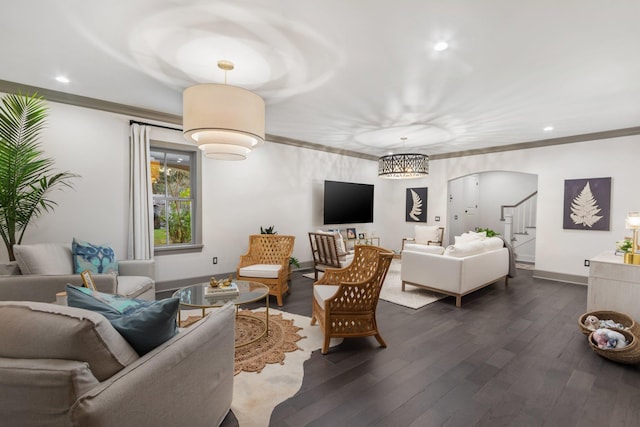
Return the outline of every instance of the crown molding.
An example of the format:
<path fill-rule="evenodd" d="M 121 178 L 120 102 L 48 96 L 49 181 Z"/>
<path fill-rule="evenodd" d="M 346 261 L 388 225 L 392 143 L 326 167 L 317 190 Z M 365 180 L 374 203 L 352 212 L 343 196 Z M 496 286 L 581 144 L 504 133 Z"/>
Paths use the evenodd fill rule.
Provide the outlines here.
<path fill-rule="evenodd" d="M 605 131 L 561 137 L 549 139 L 526 142 L 493 147 L 484 149 L 477 149 L 441 154 L 429 155 L 430 160 L 434 160 L 469 156 L 509 151 L 537 148 L 550 146 L 613 138 L 621 137 L 640 134 L 640 126 L 635 127 Z"/>
<path fill-rule="evenodd" d="M 0 80 L 0 92 L 9 93 L 37 93 L 48 101 L 66 104 L 139 118 L 182 126 L 182 116 L 102 100 L 28 85 L 4 80 Z M 634 127 L 534 141 L 525 142 L 487 148 L 467 150 L 449 153 L 429 155 L 429 160 L 435 160 L 528 149 L 603 139 L 607 139 L 640 134 L 640 126 Z M 380 157 L 323 145 L 271 134 L 267 134 L 265 139 L 271 142 L 369 160 L 376 161 Z"/>

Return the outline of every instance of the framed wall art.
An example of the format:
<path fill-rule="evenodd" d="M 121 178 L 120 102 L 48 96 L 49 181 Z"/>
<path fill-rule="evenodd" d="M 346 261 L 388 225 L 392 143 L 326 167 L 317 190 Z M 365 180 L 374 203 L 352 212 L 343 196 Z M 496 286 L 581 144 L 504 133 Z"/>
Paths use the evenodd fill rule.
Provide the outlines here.
<path fill-rule="evenodd" d="M 356 239 L 356 229 L 354 228 L 348 228 L 346 229 L 347 235 L 347 239 Z"/>
<path fill-rule="evenodd" d="M 419 188 L 406 188 L 406 222 L 427 222 L 427 201 L 428 187 L 421 187 Z"/>
<path fill-rule="evenodd" d="M 592 230 L 608 231 L 610 227 L 611 180 L 611 177 L 605 178 L 598 178 L 565 180 L 564 191 L 564 202 L 563 229 Z"/>

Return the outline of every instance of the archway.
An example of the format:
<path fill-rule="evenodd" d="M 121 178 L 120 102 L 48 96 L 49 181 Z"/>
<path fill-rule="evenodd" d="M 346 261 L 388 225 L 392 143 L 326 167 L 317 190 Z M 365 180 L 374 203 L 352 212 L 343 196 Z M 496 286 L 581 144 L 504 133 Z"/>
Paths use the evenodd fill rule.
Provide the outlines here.
<path fill-rule="evenodd" d="M 505 232 L 505 224 L 511 224 L 511 219 L 503 220 L 502 213 L 509 215 L 509 211 L 501 208 L 506 205 L 516 205 L 538 191 L 538 175 L 519 172 L 507 171 L 487 171 L 472 174 L 453 179 L 448 182 L 448 210 L 449 243 L 453 245 L 454 237 L 477 227 L 484 228 L 489 228 L 504 236 Z M 521 222 L 510 238 L 518 260 L 533 263 L 535 259 L 535 213 L 537 209 L 537 198 L 533 197 L 527 200 L 525 210 L 520 209 L 510 214 L 519 216 L 515 220 Z M 526 222 L 519 217 L 527 215 Z"/>

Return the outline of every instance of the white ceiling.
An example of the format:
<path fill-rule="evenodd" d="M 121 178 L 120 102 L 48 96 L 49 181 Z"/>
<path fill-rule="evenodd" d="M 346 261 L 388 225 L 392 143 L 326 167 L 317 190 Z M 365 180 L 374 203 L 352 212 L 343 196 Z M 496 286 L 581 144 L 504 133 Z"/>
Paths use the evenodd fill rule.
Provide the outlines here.
<path fill-rule="evenodd" d="M 223 82 L 223 73 L 215 65 L 220 58 L 232 60 L 237 68 L 228 74 L 228 83 L 253 90 L 267 101 L 266 128 L 269 134 L 377 156 L 402 149 L 401 137 L 408 137 L 403 150 L 435 155 L 640 126 L 640 0 L 448 0 L 271 0 L 267 1 L 125 0 L 6 0 L 2 6 L 3 23 L 0 27 L 0 79 L 181 116 L 183 88 L 201 82 Z M 450 48 L 436 53 L 431 46 L 444 39 Z M 57 74 L 66 76 L 72 81 L 65 85 L 54 80 Z"/>

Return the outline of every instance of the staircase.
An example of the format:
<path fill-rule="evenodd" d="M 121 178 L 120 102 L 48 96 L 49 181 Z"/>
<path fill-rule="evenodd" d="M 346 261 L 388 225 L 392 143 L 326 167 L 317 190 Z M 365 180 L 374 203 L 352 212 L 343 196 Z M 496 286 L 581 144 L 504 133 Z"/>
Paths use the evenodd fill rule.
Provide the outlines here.
<path fill-rule="evenodd" d="M 504 222 L 504 236 L 507 241 L 511 242 L 518 261 L 530 263 L 535 263 L 536 216 L 537 206 L 537 190 L 513 205 L 501 205 L 501 216 L 500 220 Z"/>

